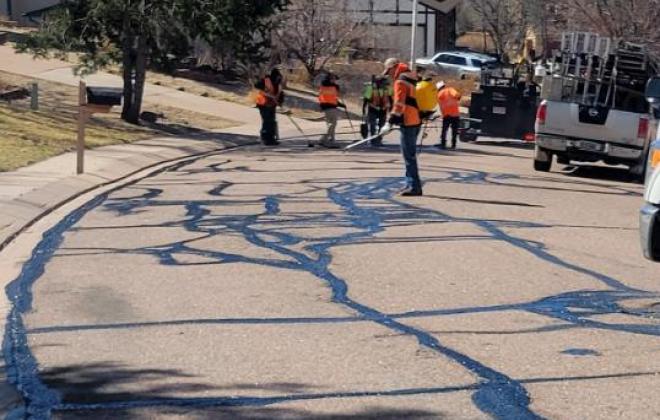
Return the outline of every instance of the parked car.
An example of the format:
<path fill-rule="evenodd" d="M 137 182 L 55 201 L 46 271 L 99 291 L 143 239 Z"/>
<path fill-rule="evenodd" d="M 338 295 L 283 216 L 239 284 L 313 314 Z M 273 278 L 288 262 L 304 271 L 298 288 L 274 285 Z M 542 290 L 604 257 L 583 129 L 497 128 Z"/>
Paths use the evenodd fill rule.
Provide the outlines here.
<path fill-rule="evenodd" d="M 441 52 L 430 58 L 423 58 L 416 60 L 418 68 L 432 71 L 441 74 L 445 74 L 455 76 L 462 79 L 469 77 L 480 77 L 483 66 L 490 66 L 494 67 L 497 62 L 496 58 L 483 54 L 460 51 L 452 51 L 450 52 Z"/>
<path fill-rule="evenodd" d="M 660 262 L 660 130 L 656 130 L 655 141 L 650 148 L 647 172 L 645 198 L 645 204 L 642 209 L 640 215 L 640 231 L 643 250 L 646 257 L 653 261 Z M 646 93 L 647 98 L 653 109 L 653 114 L 656 120 L 660 120 L 660 77 L 655 77 L 649 81 Z"/>

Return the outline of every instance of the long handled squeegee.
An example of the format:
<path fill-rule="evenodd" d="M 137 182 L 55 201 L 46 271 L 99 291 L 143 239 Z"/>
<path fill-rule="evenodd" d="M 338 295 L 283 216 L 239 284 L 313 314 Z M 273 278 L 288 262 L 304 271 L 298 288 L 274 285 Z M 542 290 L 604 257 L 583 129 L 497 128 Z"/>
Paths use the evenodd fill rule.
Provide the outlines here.
<path fill-rule="evenodd" d="M 309 137 L 295 120 L 292 116 L 290 112 L 283 112 L 282 114 L 286 115 L 290 121 L 294 126 L 302 135 L 308 142 L 308 146 L 313 147 L 313 143 L 311 139 Z"/>
<path fill-rule="evenodd" d="M 364 144 L 375 140 L 381 137 L 385 136 L 395 129 L 389 124 L 385 124 L 382 128 L 379 133 L 375 135 L 354 143 L 353 143 L 345 148 L 344 149 L 345 152 L 358 147 Z"/>

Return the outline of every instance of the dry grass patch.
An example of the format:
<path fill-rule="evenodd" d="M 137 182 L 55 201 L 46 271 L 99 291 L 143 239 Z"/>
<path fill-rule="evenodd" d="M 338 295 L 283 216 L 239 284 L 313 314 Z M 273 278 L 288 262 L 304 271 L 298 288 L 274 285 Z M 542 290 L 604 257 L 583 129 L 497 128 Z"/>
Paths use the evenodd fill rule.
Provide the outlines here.
<path fill-rule="evenodd" d="M 70 115 L 45 111 L 36 112 L 2 105 L 0 109 L 0 171 L 10 171 L 48 158 L 75 149 L 77 128 L 75 122 Z M 121 143 L 127 143 L 151 137 L 156 133 L 152 130 L 147 128 L 132 126 L 113 119 L 94 117 L 89 123 L 87 131 L 87 147 L 91 148 Z"/>
<path fill-rule="evenodd" d="M 39 80 L 40 92 L 40 110 L 35 112 L 29 109 L 29 99 L 8 104 L 0 102 L 0 172 L 13 170 L 75 149 L 77 126 L 77 88 L 62 84 Z M 165 119 L 158 124 L 137 126 L 124 122 L 117 111 L 106 115 L 94 115 L 87 124 L 86 139 L 88 148 L 92 148 L 116 144 L 129 143 L 157 136 L 168 135 L 184 135 L 206 130 L 222 129 L 231 126 L 231 122 L 206 115 L 163 106 L 146 106 L 145 110 L 165 115 Z M 0 85 L 27 86 L 33 79 L 17 75 L 0 72 Z"/>

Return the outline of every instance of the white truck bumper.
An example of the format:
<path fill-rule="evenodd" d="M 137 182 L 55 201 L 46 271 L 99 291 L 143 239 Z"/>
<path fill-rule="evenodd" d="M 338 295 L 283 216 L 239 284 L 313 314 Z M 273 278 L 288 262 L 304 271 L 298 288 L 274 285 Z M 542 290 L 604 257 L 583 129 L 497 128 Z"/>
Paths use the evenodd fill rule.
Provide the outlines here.
<path fill-rule="evenodd" d="M 605 157 L 611 157 L 626 160 L 637 161 L 643 159 L 643 150 L 637 148 L 632 146 L 619 145 L 612 143 L 603 142 L 588 140 L 568 139 L 563 137 L 544 134 L 536 134 L 536 142 L 539 147 L 552 151 L 559 152 L 565 152 L 573 150 L 585 153 L 593 153 Z"/>
<path fill-rule="evenodd" d="M 640 237 L 643 251 L 646 258 L 655 261 L 659 261 L 660 257 L 659 253 L 660 247 L 660 230 L 658 224 L 660 221 L 660 207 L 650 204 L 646 204 L 642 209 L 640 213 Z"/>

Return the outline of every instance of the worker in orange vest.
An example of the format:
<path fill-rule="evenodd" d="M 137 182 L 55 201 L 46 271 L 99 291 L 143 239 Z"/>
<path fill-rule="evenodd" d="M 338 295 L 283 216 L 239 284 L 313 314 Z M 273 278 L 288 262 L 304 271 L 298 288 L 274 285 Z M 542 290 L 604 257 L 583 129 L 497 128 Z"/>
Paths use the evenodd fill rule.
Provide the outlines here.
<path fill-rule="evenodd" d="M 385 67 L 385 71 L 383 74 L 384 76 L 388 76 L 393 84 L 398 81 L 401 75 L 406 72 L 410 71 L 408 64 L 400 62 L 400 60 L 396 58 L 389 58 L 384 63 Z"/>
<path fill-rule="evenodd" d="M 279 138 L 276 115 L 276 110 L 278 105 L 282 105 L 283 99 L 283 77 L 280 71 L 275 67 L 270 73 L 255 84 L 255 88 L 257 89 L 256 104 L 260 112 L 262 120 L 262 126 L 260 134 L 262 143 L 267 146 L 275 146 L 279 144 L 278 137 Z"/>
<path fill-rule="evenodd" d="M 345 108 L 345 106 L 340 100 L 340 88 L 337 83 L 338 77 L 332 73 L 327 73 L 322 81 L 318 98 L 321 109 L 324 112 L 327 126 L 327 133 L 324 134 L 319 144 L 324 147 L 334 149 L 340 148 L 336 141 L 336 131 L 339 115 L 338 108 Z"/>
<path fill-rule="evenodd" d="M 405 163 L 406 188 L 400 194 L 405 197 L 412 196 L 422 196 L 423 194 L 417 159 L 417 141 L 422 123 L 419 109 L 416 98 L 416 85 L 419 80 L 415 72 L 406 71 L 399 76 L 394 85 L 394 98 L 393 108 L 389 120 L 389 124 L 393 126 L 398 124 L 401 128 L 401 148 Z"/>
<path fill-rule="evenodd" d="M 442 149 L 446 149 L 448 130 L 452 128 L 452 149 L 456 149 L 460 123 L 460 103 L 461 95 L 459 91 L 447 85 L 442 81 L 437 83 L 438 91 L 438 101 L 443 118 L 443 123 L 441 141 L 435 146 Z"/>
<path fill-rule="evenodd" d="M 363 94 L 363 103 L 362 114 L 366 117 L 366 121 L 368 129 L 368 135 L 373 136 L 378 135 L 387 122 L 387 115 L 391 107 L 393 93 L 391 84 L 386 76 L 374 76 L 371 82 L 365 84 L 365 88 Z M 377 137 L 371 143 L 372 146 L 378 147 L 382 146 L 382 137 Z"/>

